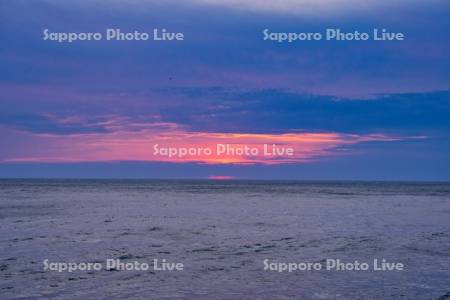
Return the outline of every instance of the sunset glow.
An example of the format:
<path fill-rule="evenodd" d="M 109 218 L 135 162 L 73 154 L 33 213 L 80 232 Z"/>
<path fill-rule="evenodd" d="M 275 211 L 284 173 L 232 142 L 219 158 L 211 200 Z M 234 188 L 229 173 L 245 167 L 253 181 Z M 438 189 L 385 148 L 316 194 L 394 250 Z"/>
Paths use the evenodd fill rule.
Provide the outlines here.
<path fill-rule="evenodd" d="M 103 124 L 108 132 L 100 133 L 89 133 L 64 135 L 52 134 L 40 134 L 14 130 L 4 130 L 4 135 L 13 134 L 20 139 L 21 144 L 30 145 L 26 147 L 17 147 L 17 151 L 4 158 L 4 162 L 91 162 L 124 161 L 169 162 L 179 163 L 194 162 L 204 164 L 274 164 L 304 162 L 310 161 L 321 157 L 338 155 L 344 150 L 344 146 L 365 142 L 376 141 L 394 141 L 400 138 L 374 134 L 362 135 L 335 133 L 293 133 L 271 134 L 242 133 L 198 132 L 188 131 L 182 127 L 172 123 L 128 123 L 126 119 L 116 117 Z M 190 152 L 183 155 L 178 154 L 169 156 L 166 152 L 170 150 L 179 151 L 184 150 Z M 253 153 L 242 153 L 241 149 L 252 149 Z M 70 118 L 63 121 L 77 120 L 77 118 Z M 288 154 L 286 149 L 292 149 L 292 153 Z M 156 147 L 160 152 L 155 152 Z"/>

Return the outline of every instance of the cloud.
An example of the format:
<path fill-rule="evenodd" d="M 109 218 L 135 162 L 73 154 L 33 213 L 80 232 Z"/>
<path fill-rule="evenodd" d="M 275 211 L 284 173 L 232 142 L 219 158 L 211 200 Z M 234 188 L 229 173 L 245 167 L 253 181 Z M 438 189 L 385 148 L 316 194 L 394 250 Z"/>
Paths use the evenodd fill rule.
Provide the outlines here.
<path fill-rule="evenodd" d="M 63 134 L 65 135 L 34 133 L 3 128 L 0 132 L 5 140 L 9 141 L 5 152 L 0 151 L 0 161 L 5 162 L 54 162 L 53 163 L 131 161 L 185 163 L 192 162 L 204 164 L 274 164 L 307 162 L 323 157 L 333 156 L 346 153 L 345 146 L 374 141 L 383 141 L 387 142 L 401 140 L 402 138 L 380 134 L 360 135 L 328 132 L 316 133 L 282 133 L 278 134 L 256 133 L 232 133 L 188 131 L 182 126 L 171 123 L 139 123 L 120 117 L 116 117 L 107 122 L 110 132 L 95 133 Z M 280 152 L 276 152 L 273 147 L 277 148 Z"/>
<path fill-rule="evenodd" d="M 376 9 L 388 9 L 421 3 L 417 0 L 380 1 L 374 0 L 367 0 L 363 1 L 357 0 L 270 0 L 196 0 L 192 0 L 193 3 L 219 6 L 234 9 L 241 9 L 245 10 L 269 13 L 297 14 L 304 15 L 320 15 L 327 14 L 324 16 L 328 17 L 332 14 L 337 14 L 357 12 L 369 12 Z M 439 1 L 434 0 L 433 2 L 438 3 Z"/>
<path fill-rule="evenodd" d="M 450 128 L 450 91 L 423 93 L 412 93 L 377 95 L 369 99 L 352 99 L 329 96 L 305 94 L 283 89 L 233 89 L 216 87 L 208 88 L 177 88 L 160 91 L 167 97 L 173 96 L 186 98 L 182 103 L 190 103 L 181 116 L 174 110 L 165 110 L 165 118 L 177 123 L 184 122 L 195 129 L 209 128 L 215 130 L 238 131 L 242 129 L 253 132 L 276 132 L 301 130 L 309 131 L 368 133 L 389 132 L 399 134 L 447 133 Z"/>
<path fill-rule="evenodd" d="M 447 133 L 450 129 L 450 91 L 377 95 L 369 99 L 353 99 L 331 96 L 307 94 L 285 89 L 249 89 L 222 87 L 205 87 L 199 86 L 158 88 L 146 92 L 98 91 L 82 91 L 69 89 L 37 88 L 16 87 L 4 90 L 9 92 L 8 100 L 2 100 L 7 110 L 0 111 L 0 125 L 35 133 L 64 134 L 112 132 L 125 125 L 128 130 L 140 130 L 142 124 L 155 123 L 176 124 L 183 127 L 188 131 L 204 132 L 257 133 L 330 132 L 343 132 L 357 134 L 376 134 L 381 132 L 397 135 L 431 135 Z"/>
<path fill-rule="evenodd" d="M 92 89 L 122 88 L 127 91 L 141 91 L 151 87 L 172 86 L 238 86 L 242 88 L 285 88 L 310 93 L 344 96 L 357 96 L 381 93 L 411 92 L 449 89 L 449 68 L 448 1 L 312 1 L 213 1 L 203 0 L 181 1 L 113 1 L 104 6 L 104 1 L 35 1 L 2 1 L 3 12 L 0 22 L 0 34 L 5 42 L 1 50 L 0 67 L 0 82 Z M 42 41 L 42 29 L 47 28 L 60 32 L 101 32 L 112 26 L 127 30 L 147 31 L 161 27 L 186 33 L 186 40 L 182 43 L 110 42 L 61 44 Z M 327 27 L 340 28 L 346 31 L 372 31 L 374 27 L 403 32 L 408 38 L 401 42 L 305 42 L 290 44 L 263 41 L 262 30 L 297 32 L 323 32 Z M 347 15 L 334 18 L 330 12 L 339 11 L 345 14 L 354 12 L 363 7 L 369 8 L 371 15 L 359 12 L 352 16 Z M 324 19 L 302 17 L 285 14 L 321 14 Z M 271 15 L 248 13 L 249 9 Z M 397 11 L 391 7 L 401 7 Z"/>

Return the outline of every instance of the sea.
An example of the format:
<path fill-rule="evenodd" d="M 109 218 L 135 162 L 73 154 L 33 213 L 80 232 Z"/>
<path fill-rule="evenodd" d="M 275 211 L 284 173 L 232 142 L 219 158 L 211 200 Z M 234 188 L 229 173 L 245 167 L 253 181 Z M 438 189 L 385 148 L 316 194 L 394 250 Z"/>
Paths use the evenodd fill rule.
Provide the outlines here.
<path fill-rule="evenodd" d="M 0 179 L 0 299 L 313 299 L 450 299 L 450 183 L 388 182 L 241 181 L 226 180 L 88 180 Z"/>

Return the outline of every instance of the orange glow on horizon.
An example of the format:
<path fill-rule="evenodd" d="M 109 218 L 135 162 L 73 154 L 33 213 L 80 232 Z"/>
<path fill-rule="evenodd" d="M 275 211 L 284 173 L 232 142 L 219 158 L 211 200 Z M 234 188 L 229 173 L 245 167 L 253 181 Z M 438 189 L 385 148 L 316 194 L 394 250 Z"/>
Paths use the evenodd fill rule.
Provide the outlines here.
<path fill-rule="evenodd" d="M 217 180 L 231 180 L 236 178 L 234 176 L 220 175 L 212 175 L 208 177 L 208 179 Z"/>

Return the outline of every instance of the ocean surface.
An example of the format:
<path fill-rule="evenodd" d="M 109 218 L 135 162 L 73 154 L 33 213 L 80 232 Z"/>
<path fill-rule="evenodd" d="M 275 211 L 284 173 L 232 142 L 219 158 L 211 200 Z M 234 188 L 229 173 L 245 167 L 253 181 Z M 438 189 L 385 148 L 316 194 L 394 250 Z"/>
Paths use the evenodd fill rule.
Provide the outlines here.
<path fill-rule="evenodd" d="M 0 180 L 0 299 L 35 299 L 39 297 L 61 299 L 450 299 L 450 183 L 408 183 L 225 181 L 99 180 Z M 264 260 L 280 263 L 314 262 L 322 264 L 328 259 L 339 259 L 345 262 L 372 262 L 376 258 L 405 265 L 405 271 L 349 271 L 323 270 L 283 272 L 264 270 Z M 51 262 L 96 262 L 100 264 L 107 259 L 119 259 L 123 262 L 151 262 L 155 259 L 184 263 L 184 271 L 134 270 L 112 270 L 61 272 L 43 269 L 45 259 Z"/>

